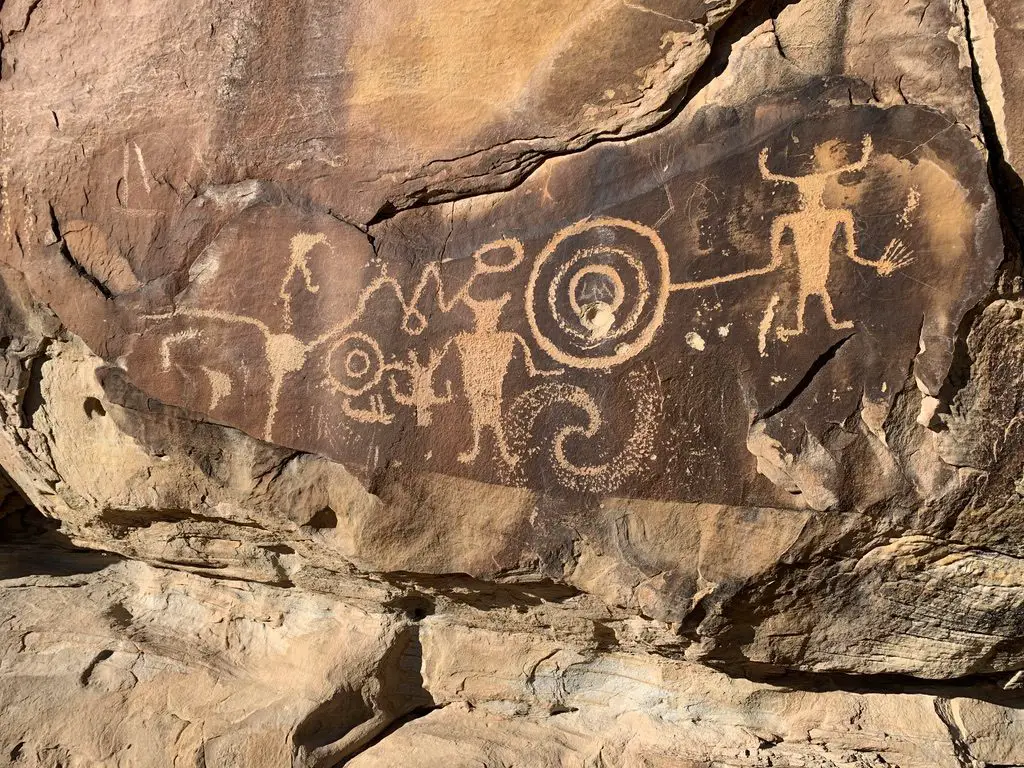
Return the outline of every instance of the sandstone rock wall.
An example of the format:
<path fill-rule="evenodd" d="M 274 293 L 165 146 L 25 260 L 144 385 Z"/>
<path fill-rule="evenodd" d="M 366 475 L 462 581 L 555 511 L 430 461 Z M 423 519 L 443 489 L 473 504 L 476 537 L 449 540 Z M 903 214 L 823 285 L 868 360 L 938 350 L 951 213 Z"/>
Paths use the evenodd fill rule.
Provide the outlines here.
<path fill-rule="evenodd" d="M 0 759 L 19 766 L 938 766 L 1024 765 L 1024 505 L 1024 295 L 1021 284 L 1021 11 L 1013 0 L 762 0 L 298 1 L 7 0 L 0 3 L 0 639 Z"/>

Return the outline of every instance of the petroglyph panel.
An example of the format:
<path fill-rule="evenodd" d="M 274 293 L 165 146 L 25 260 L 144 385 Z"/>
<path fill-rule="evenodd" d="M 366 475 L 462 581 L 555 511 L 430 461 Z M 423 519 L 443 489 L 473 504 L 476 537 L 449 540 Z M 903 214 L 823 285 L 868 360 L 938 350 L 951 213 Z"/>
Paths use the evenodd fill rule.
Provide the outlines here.
<path fill-rule="evenodd" d="M 524 329 L 524 298 L 529 266 L 523 244 L 513 237 L 486 242 L 463 259 L 398 267 L 381 263 L 366 248 L 346 249 L 344 241 L 358 243 L 347 230 L 297 232 L 290 237 L 266 238 L 265 223 L 283 214 L 258 207 L 245 211 L 204 250 L 221 254 L 245 254 L 245 259 L 224 258 L 165 311 L 142 315 L 149 329 L 125 361 L 129 372 L 148 369 L 155 353 L 161 377 L 152 387 L 161 396 L 237 424 L 266 440 L 304 446 L 311 439 L 329 446 L 324 452 L 362 462 L 366 476 L 398 462 L 452 469 L 512 484 L 530 484 L 532 469 L 548 468 L 566 489 L 605 491 L 619 486 L 642 469 L 653 451 L 661 391 L 655 365 L 646 364 L 619 383 L 604 371 L 593 392 L 566 377 L 567 368 L 546 353 L 536 318 Z M 619 388 L 640 403 L 621 446 L 614 445 L 616 414 L 603 413 L 599 402 Z M 263 278 L 243 306 L 235 297 L 243 273 Z M 333 293 L 342 275 L 358 277 L 343 294 Z M 606 298 L 615 311 L 628 299 L 643 306 L 621 292 Z M 568 302 L 583 319 L 594 301 Z M 550 431 L 550 451 L 538 451 L 536 437 Z M 632 232 L 638 225 L 597 221 L 592 229 L 622 226 Z M 659 324 L 650 323 L 637 352 L 649 343 Z M 658 318 L 663 314 L 667 291 L 663 271 Z M 621 353 L 602 368 L 626 361 L 631 355 Z M 609 268 L 599 267 L 594 274 L 605 280 Z M 572 286 L 577 294 L 593 288 Z M 626 322 L 635 325 L 639 309 Z"/>
<path fill-rule="evenodd" d="M 338 459 L 370 486 L 382 472 L 425 471 L 560 494 L 613 494 L 737 504 L 828 507 L 835 497 L 828 487 L 806 487 L 793 463 L 799 454 L 828 458 L 839 431 L 861 440 L 855 422 L 862 408 L 883 419 L 910 367 L 925 390 L 941 386 L 952 355 L 952 333 L 994 268 L 995 223 L 978 188 L 985 164 L 965 131 L 938 113 L 912 108 L 849 107 L 797 120 L 779 108 L 732 115 L 711 107 L 682 128 L 559 161 L 490 205 L 441 205 L 395 217 L 369 234 L 260 189 L 229 204 L 203 202 L 184 220 L 190 242 L 174 295 L 159 296 L 152 286 L 120 295 L 138 329 L 116 358 L 142 390 L 266 440 Z M 133 147 L 125 156 L 132 171 L 145 167 Z M 675 145 L 694 147 L 686 158 L 672 150 Z"/>

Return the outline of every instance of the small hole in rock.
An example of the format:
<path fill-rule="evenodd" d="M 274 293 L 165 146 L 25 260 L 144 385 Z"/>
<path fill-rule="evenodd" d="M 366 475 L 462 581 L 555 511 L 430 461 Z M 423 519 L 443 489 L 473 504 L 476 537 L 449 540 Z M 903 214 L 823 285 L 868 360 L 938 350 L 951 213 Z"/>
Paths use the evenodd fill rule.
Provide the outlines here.
<path fill-rule="evenodd" d="M 388 607 L 400 612 L 413 621 L 418 622 L 435 613 L 435 606 L 432 600 L 423 594 L 414 592 L 414 593 L 403 595 L 388 603 Z"/>
<path fill-rule="evenodd" d="M 408 595 L 401 598 L 395 603 L 395 607 L 401 610 L 410 618 L 414 621 L 418 622 L 435 612 L 435 607 L 432 601 L 421 595 Z"/>
<path fill-rule="evenodd" d="M 94 415 L 105 416 L 106 413 L 101 402 L 96 397 L 87 397 L 85 400 L 83 405 L 86 415 L 91 419 Z"/>
<path fill-rule="evenodd" d="M 307 524 L 310 528 L 319 529 L 336 528 L 338 523 L 337 513 L 329 506 L 325 506 L 319 510 L 312 516 Z"/>
<path fill-rule="evenodd" d="M 290 546 L 282 544 L 275 544 L 277 545 L 264 546 L 263 550 L 277 554 L 287 555 L 294 554 L 295 550 Z"/>

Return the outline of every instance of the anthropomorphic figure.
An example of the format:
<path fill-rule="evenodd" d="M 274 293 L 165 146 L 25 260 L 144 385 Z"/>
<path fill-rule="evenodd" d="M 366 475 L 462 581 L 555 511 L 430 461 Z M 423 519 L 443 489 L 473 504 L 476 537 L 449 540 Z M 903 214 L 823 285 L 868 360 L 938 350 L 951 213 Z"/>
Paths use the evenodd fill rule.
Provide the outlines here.
<path fill-rule="evenodd" d="M 290 244 L 289 267 L 285 274 L 280 287 L 279 293 L 284 309 L 284 324 L 286 330 L 291 328 L 292 322 L 292 296 L 288 289 L 290 282 L 296 273 L 300 273 L 303 278 L 305 290 L 312 294 L 319 292 L 319 285 L 314 282 L 312 273 L 308 263 L 308 255 L 318 244 L 331 248 L 329 241 L 324 233 L 312 233 L 300 232 L 292 237 Z"/>
<path fill-rule="evenodd" d="M 396 403 L 415 408 L 417 426 L 423 427 L 430 426 L 432 422 L 432 408 L 436 405 L 446 404 L 452 402 L 453 396 L 451 381 L 445 381 L 445 394 L 439 394 L 435 391 L 434 376 L 441 359 L 430 356 L 426 364 L 421 363 L 415 351 L 410 350 L 408 354 L 408 363 L 393 365 L 396 372 L 403 372 L 408 380 L 406 393 L 399 389 L 396 373 L 392 373 L 389 384 L 390 392 Z"/>
<path fill-rule="evenodd" d="M 797 210 L 777 215 L 772 221 L 770 235 L 770 260 L 767 265 L 722 276 L 672 284 L 669 291 L 700 290 L 751 277 L 763 275 L 779 270 L 785 264 L 782 243 L 787 231 L 791 233 L 798 275 L 798 289 L 795 327 L 778 329 L 777 336 L 783 340 L 804 333 L 807 300 L 812 296 L 820 298 L 829 326 L 835 329 L 847 329 L 853 326 L 852 321 L 837 319 L 827 283 L 830 275 L 832 243 L 838 230 L 843 230 L 845 255 L 855 263 L 873 268 L 881 276 L 887 276 L 912 262 L 912 254 L 899 239 L 892 239 L 877 260 L 864 259 L 857 251 L 853 213 L 848 209 L 827 207 L 824 202 L 824 194 L 829 184 L 841 175 L 861 171 L 867 166 L 873 149 L 870 136 L 864 135 L 860 159 L 850 164 L 837 159 L 844 149 L 843 143 L 835 140 L 817 144 L 814 149 L 814 172 L 799 176 L 788 176 L 771 171 L 768 166 L 768 147 L 762 148 L 759 157 L 759 167 L 762 177 L 767 181 L 795 184 L 799 195 Z"/>
<path fill-rule="evenodd" d="M 405 314 L 402 327 L 412 334 L 426 327 L 428 321 L 417 305 L 431 283 L 436 286 L 435 309 L 445 315 L 461 305 L 472 313 L 472 328 L 453 336 L 436 355 L 431 352 L 427 366 L 420 366 L 417 360 L 410 360 L 410 366 L 396 366 L 413 376 L 408 395 L 393 389 L 396 400 L 418 404 L 421 425 L 429 424 L 429 406 L 451 400 L 451 389 L 439 396 L 434 392 L 433 375 L 452 346 L 457 351 L 461 368 L 461 390 L 468 404 L 473 446 L 456 457 L 463 463 L 472 463 L 480 454 L 483 431 L 491 430 L 501 459 L 510 467 L 518 461 L 509 449 L 503 424 L 503 384 L 518 347 L 522 349 L 529 375 L 555 375 L 562 371 L 541 371 L 535 366 L 529 346 L 519 333 L 499 329 L 502 312 L 512 294 L 506 293 L 495 299 L 477 299 L 471 293 L 481 277 L 512 272 L 521 264 L 525 256 L 522 244 L 518 240 L 507 238 L 487 243 L 471 255 L 473 271 L 456 291 L 445 293 L 439 266 L 434 264 L 425 268 L 409 300 L 403 300 Z M 507 254 L 506 258 L 497 258 L 495 254 Z"/>
<path fill-rule="evenodd" d="M 817 144 L 814 149 L 814 172 L 800 176 L 787 176 L 773 172 L 768 167 L 768 148 L 762 149 L 759 156 L 759 166 L 762 177 L 769 181 L 795 184 L 799 195 L 798 210 L 775 216 L 771 228 L 771 264 L 782 264 L 782 241 L 787 229 L 792 235 L 798 274 L 798 291 L 795 327 L 778 329 L 778 337 L 783 340 L 804 333 L 807 300 L 814 295 L 821 300 L 828 324 L 835 329 L 853 328 L 853 321 L 836 319 L 834 306 L 827 286 L 832 245 L 837 230 L 843 229 L 845 255 L 856 263 L 874 268 L 880 276 L 886 276 L 910 262 L 909 252 L 897 241 L 893 241 L 878 260 L 868 260 L 858 255 L 853 215 L 849 209 L 826 207 L 823 197 L 828 184 L 838 176 L 863 170 L 867 165 L 873 149 L 870 136 L 864 135 L 860 159 L 852 164 L 835 160 L 843 147 L 837 140 Z"/>
<path fill-rule="evenodd" d="M 507 465 L 514 466 L 519 460 L 509 449 L 503 426 L 503 384 L 517 347 L 522 349 L 527 370 L 531 376 L 560 374 L 561 370 L 539 370 L 534 363 L 529 346 L 519 333 L 498 329 L 502 312 L 511 295 L 505 294 L 497 300 L 477 300 L 466 295 L 462 302 L 473 312 L 473 329 L 456 335 L 450 342 L 457 349 L 462 371 L 463 391 L 469 405 L 473 445 L 470 449 L 459 454 L 457 459 L 463 463 L 472 463 L 479 454 L 483 429 L 489 429 L 493 434 L 499 455 Z"/>

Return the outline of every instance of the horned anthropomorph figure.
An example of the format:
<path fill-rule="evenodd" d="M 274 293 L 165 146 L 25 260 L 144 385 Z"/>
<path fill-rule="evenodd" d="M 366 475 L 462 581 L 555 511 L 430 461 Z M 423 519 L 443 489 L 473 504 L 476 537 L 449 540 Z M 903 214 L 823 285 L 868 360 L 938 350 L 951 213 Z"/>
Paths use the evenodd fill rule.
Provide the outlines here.
<path fill-rule="evenodd" d="M 458 460 L 465 464 L 475 460 L 480 450 L 483 429 L 492 431 L 499 455 L 507 465 L 514 466 L 519 460 L 509 449 L 503 426 L 503 383 L 517 347 L 521 348 L 528 373 L 532 376 L 561 374 L 561 369 L 541 370 L 535 365 L 529 347 L 519 333 L 498 329 L 503 309 L 511 295 L 506 293 L 498 299 L 482 301 L 467 297 L 464 302 L 473 313 L 473 330 L 458 334 L 453 340 L 461 362 L 464 391 L 469 407 L 473 443 L 470 449 L 459 454 Z"/>
<path fill-rule="evenodd" d="M 507 273 L 517 268 L 524 258 L 523 246 L 516 240 L 504 239 L 484 245 L 472 255 L 474 269 L 469 279 L 447 304 L 441 299 L 442 310 L 449 311 L 458 303 L 469 309 L 472 316 L 472 328 L 451 338 L 436 356 L 431 356 L 431 367 L 436 369 L 450 348 L 454 347 L 460 361 L 462 394 L 466 397 L 471 424 L 472 446 L 457 457 L 461 463 L 472 463 L 479 456 L 484 430 L 492 433 L 499 457 L 507 466 L 514 466 L 519 460 L 509 449 L 503 422 L 503 387 L 506 375 L 518 349 L 521 350 L 528 375 L 559 375 L 562 369 L 542 370 L 535 365 L 529 346 L 519 333 L 499 328 L 505 306 L 512 296 L 505 292 L 496 299 L 477 299 L 469 293 L 481 276 Z M 507 251 L 511 257 L 503 260 L 491 261 L 486 258 Z M 428 372 L 423 381 L 423 386 L 429 386 L 432 376 Z"/>
<path fill-rule="evenodd" d="M 835 329 L 853 328 L 853 321 L 837 319 L 828 284 L 831 268 L 832 245 L 838 231 L 842 229 L 845 255 L 855 263 L 873 268 L 881 276 L 888 276 L 912 262 L 912 252 L 898 239 L 891 240 L 877 260 L 866 259 L 858 254 L 853 213 L 849 209 L 828 207 L 823 200 L 829 184 L 844 174 L 862 171 L 867 166 L 873 150 L 871 137 L 865 134 L 862 141 L 860 159 L 853 163 L 845 162 L 845 143 L 835 140 L 820 143 L 814 146 L 813 172 L 798 176 L 787 176 L 768 169 L 768 147 L 761 149 L 758 162 L 761 175 L 767 181 L 795 184 L 799 196 L 797 210 L 777 215 L 772 220 L 770 234 L 770 259 L 767 265 L 726 275 L 670 284 L 670 291 L 700 290 L 751 277 L 769 274 L 782 268 L 785 260 L 782 246 L 787 230 L 791 236 L 798 277 L 798 288 L 795 327 L 778 329 L 777 334 L 782 341 L 804 333 L 806 308 L 809 297 L 815 296 L 820 299 L 828 324 Z"/>
<path fill-rule="evenodd" d="M 800 176 L 788 176 L 771 171 L 768 166 L 768 148 L 762 149 L 759 156 L 759 166 L 762 177 L 769 181 L 795 184 L 799 195 L 798 210 L 775 216 L 771 228 L 771 268 L 782 264 L 782 241 L 787 230 L 791 233 L 797 266 L 799 284 L 795 327 L 778 329 L 778 337 L 783 340 L 804 333 L 806 302 L 813 295 L 820 299 L 829 325 L 835 329 L 853 328 L 853 321 L 837 319 L 827 284 L 829 279 L 832 244 L 838 230 L 843 229 L 845 255 L 857 264 L 874 268 L 880 276 L 887 276 L 910 263 L 911 254 L 899 240 L 892 240 L 878 260 L 865 259 L 858 254 L 853 214 L 849 209 L 826 207 L 824 194 L 829 182 L 843 174 L 862 171 L 867 165 L 873 150 L 871 136 L 865 135 L 862 142 L 860 159 L 850 164 L 838 159 L 844 152 L 844 144 L 835 140 L 821 143 L 814 146 L 814 172 Z"/>

